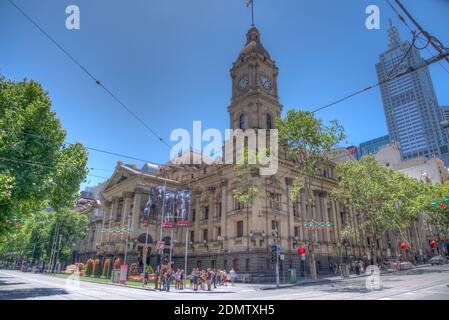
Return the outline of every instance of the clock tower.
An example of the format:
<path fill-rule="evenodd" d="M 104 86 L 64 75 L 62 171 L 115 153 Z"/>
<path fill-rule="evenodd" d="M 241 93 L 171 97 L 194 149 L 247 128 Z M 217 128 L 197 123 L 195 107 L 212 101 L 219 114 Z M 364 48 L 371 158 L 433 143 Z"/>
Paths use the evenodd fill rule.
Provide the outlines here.
<path fill-rule="evenodd" d="M 241 50 L 239 55 L 230 72 L 232 79 L 232 96 L 231 105 L 227 108 L 230 115 L 230 129 L 273 129 L 275 120 L 280 116 L 282 110 L 282 106 L 279 102 L 277 83 L 278 69 L 267 51 L 262 44 L 260 38 L 260 33 L 255 26 L 251 26 L 246 35 L 247 39 L 245 47 Z"/>

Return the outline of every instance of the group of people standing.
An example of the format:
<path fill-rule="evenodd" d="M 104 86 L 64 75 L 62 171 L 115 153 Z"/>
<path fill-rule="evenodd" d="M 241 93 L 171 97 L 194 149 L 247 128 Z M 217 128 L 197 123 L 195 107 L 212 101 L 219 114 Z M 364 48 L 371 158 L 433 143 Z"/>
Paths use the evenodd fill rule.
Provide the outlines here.
<path fill-rule="evenodd" d="M 180 290 L 184 290 L 184 285 L 185 273 L 184 269 L 178 269 L 175 271 L 169 268 L 161 268 L 160 272 L 155 274 L 154 283 L 155 281 L 155 290 L 161 290 L 170 291 L 171 284 L 174 283 L 175 289 Z"/>
<path fill-rule="evenodd" d="M 221 269 L 209 268 L 206 270 L 201 270 L 198 268 L 194 268 L 190 276 L 190 288 L 193 288 L 194 291 L 202 290 L 212 291 L 212 285 L 215 290 L 219 286 L 227 286 L 229 280 L 233 286 L 237 278 L 237 274 L 232 267 L 228 274 L 225 269 Z"/>
<path fill-rule="evenodd" d="M 229 281 L 233 285 L 238 278 L 237 274 L 233 268 L 228 272 L 223 269 L 208 268 L 207 270 L 201 270 L 198 268 L 193 268 L 191 275 L 186 277 L 184 269 L 178 269 L 175 271 L 170 268 L 161 268 L 160 272 L 155 273 L 154 277 L 155 289 L 169 292 L 173 283 L 176 290 L 183 290 L 185 281 L 188 278 L 190 284 L 190 288 L 194 291 L 202 290 L 205 291 L 211 291 L 213 287 L 215 289 L 219 286 L 227 286 Z"/>

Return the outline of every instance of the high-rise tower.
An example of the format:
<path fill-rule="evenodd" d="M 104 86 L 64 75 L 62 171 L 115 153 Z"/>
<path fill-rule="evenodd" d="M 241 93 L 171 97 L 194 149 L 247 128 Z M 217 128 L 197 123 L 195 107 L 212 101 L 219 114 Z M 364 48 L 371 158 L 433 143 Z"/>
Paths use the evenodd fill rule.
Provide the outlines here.
<path fill-rule="evenodd" d="M 381 92 L 388 129 L 391 140 L 399 144 L 402 160 L 423 156 L 429 157 L 438 156 L 449 166 L 449 160 L 448 141 L 447 134 L 441 126 L 442 117 L 428 68 L 426 67 L 390 81 L 381 86 Z M 424 62 L 418 50 L 407 41 L 401 41 L 397 29 L 390 20 L 390 25 L 388 30 L 389 40 L 389 49 L 380 55 L 376 68 L 379 81 L 395 74 L 399 71 L 410 66 L 416 66 Z"/>

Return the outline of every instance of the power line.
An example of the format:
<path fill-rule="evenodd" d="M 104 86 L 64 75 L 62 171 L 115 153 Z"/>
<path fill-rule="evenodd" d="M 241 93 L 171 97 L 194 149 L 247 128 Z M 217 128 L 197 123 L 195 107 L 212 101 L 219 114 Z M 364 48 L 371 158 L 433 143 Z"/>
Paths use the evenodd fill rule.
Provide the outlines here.
<path fill-rule="evenodd" d="M 385 0 L 386 2 L 397 16 L 398 16 L 399 20 L 409 29 L 409 31 L 413 33 L 414 31 L 401 14 L 393 5 L 389 0 Z M 428 48 L 428 46 L 431 42 L 430 38 L 427 38 L 429 43 L 425 44 L 425 47 L 430 54 L 433 55 L 432 51 Z M 445 65 L 440 61 L 438 63 L 443 69 L 445 71 L 449 74 L 449 69 L 447 69 Z M 423 41 L 422 40 L 418 38 L 418 42 L 419 41 L 424 45 Z M 439 43 L 441 44 L 442 43 L 438 40 Z"/>
<path fill-rule="evenodd" d="M 8 0 L 11 5 L 13 6 L 43 34 L 59 49 L 96 83 L 99 86 L 107 93 L 121 106 L 133 117 L 140 123 L 153 135 L 162 143 L 171 149 L 171 146 L 159 135 L 150 127 L 133 111 L 111 91 L 72 55 L 61 45 L 49 34 L 35 21 L 18 6 L 12 0 Z"/>
<path fill-rule="evenodd" d="M 427 60 L 423 63 L 415 67 L 410 66 L 406 69 L 401 70 L 397 74 L 392 77 L 388 76 L 382 80 L 375 84 L 367 87 L 343 98 L 324 106 L 312 111 L 313 114 L 324 109 L 326 109 L 341 102 L 358 95 L 364 92 L 374 88 L 385 84 L 393 80 L 401 77 L 405 75 L 419 70 L 432 64 L 440 61 L 445 58 L 449 56 L 449 50 L 444 50 L 446 51 L 438 55 Z"/>
<path fill-rule="evenodd" d="M 39 163 L 31 161 L 18 159 L 4 158 L 6 157 L 0 157 L 0 160 L 16 163 L 24 164 L 38 167 L 50 169 L 56 169 L 53 167 L 49 166 Z M 95 175 L 87 174 L 87 176 L 104 179 L 108 179 L 108 178 L 100 176 Z"/>
<path fill-rule="evenodd" d="M 146 163 L 150 163 L 158 165 L 161 165 L 151 161 L 134 157 L 114 152 L 102 149 L 95 148 L 83 145 L 83 147 L 89 150 L 101 153 L 103 153 L 115 156 L 122 158 L 126 158 L 132 160 L 138 161 Z M 39 139 L 48 141 L 52 141 L 52 139 L 40 135 L 23 132 L 21 132 L 21 134 L 30 136 L 35 137 Z M 75 145 L 75 143 L 67 142 L 63 142 L 64 145 Z M 7 132 L 9 130 L 6 128 L 0 128 L 0 132 L 1 131 Z"/>

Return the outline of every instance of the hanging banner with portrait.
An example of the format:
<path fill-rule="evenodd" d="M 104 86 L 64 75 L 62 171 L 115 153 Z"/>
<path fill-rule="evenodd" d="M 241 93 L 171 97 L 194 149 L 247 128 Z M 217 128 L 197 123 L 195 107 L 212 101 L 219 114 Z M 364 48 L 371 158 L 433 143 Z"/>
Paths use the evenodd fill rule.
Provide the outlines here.
<path fill-rule="evenodd" d="M 190 190 L 181 190 L 177 192 L 176 201 L 176 225 L 179 227 L 188 227 L 189 225 L 189 221 L 190 199 Z"/>
<path fill-rule="evenodd" d="M 173 228 L 174 226 L 175 219 L 176 215 L 176 192 L 166 192 L 165 195 L 165 207 L 163 220 L 162 224 L 163 228 Z"/>

